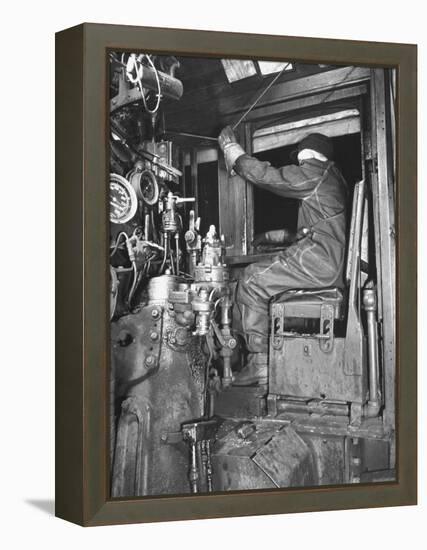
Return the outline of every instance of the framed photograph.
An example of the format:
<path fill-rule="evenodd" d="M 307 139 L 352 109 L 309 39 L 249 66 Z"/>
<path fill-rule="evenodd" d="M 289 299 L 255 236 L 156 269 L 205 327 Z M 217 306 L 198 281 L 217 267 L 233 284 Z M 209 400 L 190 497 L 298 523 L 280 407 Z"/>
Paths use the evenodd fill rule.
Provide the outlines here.
<path fill-rule="evenodd" d="M 408 45 L 91 24 L 84 24 L 56 34 L 56 208 L 57 213 L 56 512 L 59 517 L 86 526 L 415 504 L 417 491 L 416 286 L 417 48 Z"/>

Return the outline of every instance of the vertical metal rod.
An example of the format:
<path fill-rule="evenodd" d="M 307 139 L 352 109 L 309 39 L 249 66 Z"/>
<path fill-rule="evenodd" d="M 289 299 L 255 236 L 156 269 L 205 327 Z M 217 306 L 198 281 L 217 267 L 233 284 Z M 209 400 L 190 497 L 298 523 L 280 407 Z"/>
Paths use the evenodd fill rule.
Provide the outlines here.
<path fill-rule="evenodd" d="M 379 372 L 378 349 L 378 339 L 376 318 L 377 302 L 376 292 L 372 283 L 368 283 L 363 292 L 363 305 L 367 315 L 368 349 L 369 377 L 369 400 L 371 409 L 379 409 L 380 404 L 379 399 Z"/>
<path fill-rule="evenodd" d="M 245 217 L 244 221 L 245 225 L 246 242 L 245 249 L 247 254 L 251 254 L 254 252 L 252 243 L 254 239 L 254 185 L 246 181 L 245 188 Z M 244 123 L 243 128 L 242 137 L 244 145 L 243 146 L 248 155 L 253 155 L 252 125 L 249 121 Z"/>
<path fill-rule="evenodd" d="M 206 465 L 207 459 L 204 442 L 204 440 L 197 442 L 198 457 L 199 475 L 200 475 L 199 492 L 205 492 L 207 485 L 207 469 Z"/>
<path fill-rule="evenodd" d="M 211 390 L 208 392 L 209 400 L 209 405 L 208 418 L 212 418 L 214 416 L 215 410 L 215 397 L 216 395 L 215 390 Z"/>
<path fill-rule="evenodd" d="M 150 217 L 149 213 L 146 213 L 145 215 L 145 219 L 144 236 L 146 240 L 149 240 L 150 238 L 149 232 L 150 222 Z"/>
<path fill-rule="evenodd" d="M 192 194 L 195 198 L 195 206 L 194 204 L 195 216 L 197 219 L 199 210 L 198 197 L 198 174 L 197 153 L 197 149 L 193 148 L 190 153 L 191 173 L 191 180 Z"/>
<path fill-rule="evenodd" d="M 207 482 L 207 486 L 208 492 L 212 492 L 213 490 L 213 473 L 211 459 L 211 449 L 210 447 L 211 443 L 210 439 L 205 441 L 206 461 Z"/>
<path fill-rule="evenodd" d="M 166 263 L 168 254 L 168 235 L 166 231 L 163 235 L 164 256 L 160 269 L 159 274 L 162 274 L 165 268 Z"/>
<path fill-rule="evenodd" d="M 376 257 L 378 316 L 382 324 L 382 354 L 384 407 L 382 414 L 386 429 L 394 429 L 396 421 L 395 410 L 396 398 L 395 394 L 396 364 L 395 358 L 396 352 L 396 336 L 395 331 L 396 313 L 395 309 L 396 287 L 395 273 L 396 261 L 396 241 L 393 228 L 395 227 L 394 188 L 392 177 L 392 168 L 389 164 L 390 157 L 389 122 L 387 115 L 387 100 L 385 86 L 385 69 L 371 69 L 371 112 L 373 152 L 374 159 L 378 162 L 372 173 L 373 195 L 374 227 L 378 229 L 375 236 L 376 250 Z M 390 468 L 395 468 L 395 457 L 391 456 Z"/>
<path fill-rule="evenodd" d="M 175 239 L 176 257 L 176 275 L 179 275 L 179 262 L 180 258 L 179 239 L 179 234 L 177 233 L 175 233 Z"/>
<path fill-rule="evenodd" d="M 223 297 L 220 304 L 221 314 L 221 332 L 225 339 L 226 345 L 221 347 L 221 354 L 223 361 L 223 372 L 222 383 L 224 387 L 230 386 L 232 382 L 232 378 L 231 359 L 232 351 L 228 345 L 231 336 L 230 325 L 230 312 L 232 304 L 228 295 Z"/>
<path fill-rule="evenodd" d="M 191 440 L 191 463 L 189 475 L 190 487 L 192 493 L 198 493 L 198 477 L 199 477 L 197 465 L 196 440 Z"/>
<path fill-rule="evenodd" d="M 175 270 L 175 265 L 174 261 L 173 254 L 172 242 L 170 242 L 169 251 L 169 264 L 171 271 L 173 275 L 176 275 Z"/>

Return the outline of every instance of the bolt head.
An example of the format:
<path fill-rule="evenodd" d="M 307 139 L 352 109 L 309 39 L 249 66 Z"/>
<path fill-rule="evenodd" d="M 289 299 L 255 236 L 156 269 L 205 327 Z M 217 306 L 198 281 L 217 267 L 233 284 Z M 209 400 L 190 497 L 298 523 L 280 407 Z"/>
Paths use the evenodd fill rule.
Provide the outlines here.
<path fill-rule="evenodd" d="M 145 364 L 146 366 L 151 368 L 155 366 L 157 362 L 155 357 L 152 355 L 148 355 L 145 360 Z"/>
<path fill-rule="evenodd" d="M 154 318 L 158 318 L 159 316 L 159 311 L 157 309 L 153 309 L 151 313 L 151 316 Z"/>
<path fill-rule="evenodd" d="M 230 338 L 228 342 L 228 346 L 230 349 L 234 349 L 236 347 L 237 343 L 236 339 L 232 338 Z"/>

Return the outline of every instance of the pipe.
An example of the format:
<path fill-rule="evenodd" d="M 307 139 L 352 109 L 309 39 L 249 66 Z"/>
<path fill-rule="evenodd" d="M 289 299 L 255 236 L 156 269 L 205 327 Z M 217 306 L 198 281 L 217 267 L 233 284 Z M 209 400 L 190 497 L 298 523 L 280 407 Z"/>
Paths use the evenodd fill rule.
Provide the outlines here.
<path fill-rule="evenodd" d="M 150 221 L 150 215 L 147 213 L 146 212 L 144 219 L 144 235 L 146 240 L 148 240 L 150 237 L 149 233 Z"/>
<path fill-rule="evenodd" d="M 198 484 L 199 474 L 197 464 L 197 460 L 196 441 L 191 439 L 190 446 L 190 464 L 189 477 L 191 492 L 194 493 L 198 493 Z"/>
<path fill-rule="evenodd" d="M 141 66 L 141 85 L 146 89 L 157 92 L 160 84 L 161 95 L 166 98 L 178 100 L 183 96 L 183 85 L 180 80 L 161 71 L 157 71 L 147 65 Z M 110 104 L 111 113 L 126 105 L 141 99 L 141 93 L 138 87 L 130 88 L 126 80 L 125 72 L 120 76 L 125 86 L 120 90 L 120 86 L 118 95 L 111 99 Z"/>
<path fill-rule="evenodd" d="M 222 383 L 223 387 L 229 387 L 232 383 L 232 378 L 231 357 L 237 341 L 231 336 L 231 327 L 230 312 L 232 304 L 228 294 L 222 298 L 220 303 L 221 313 L 221 333 L 225 342 L 221 346 L 220 354 L 223 361 L 223 372 Z"/>
<path fill-rule="evenodd" d="M 183 94 L 183 83 L 178 79 L 161 71 L 156 71 L 159 79 L 161 92 L 164 97 L 179 100 Z M 145 88 L 152 90 L 157 91 L 158 87 L 156 72 L 153 68 L 144 65 L 142 74 L 141 83 Z"/>
<path fill-rule="evenodd" d="M 133 276 L 133 280 L 131 288 L 128 297 L 128 301 L 129 309 L 131 306 L 131 302 L 136 288 L 138 276 L 137 268 L 135 260 L 132 260 Z"/>
<path fill-rule="evenodd" d="M 180 258 L 179 239 L 179 235 L 177 232 L 175 235 L 175 239 L 176 257 L 176 274 L 179 275 L 179 264 Z"/>
<path fill-rule="evenodd" d="M 379 386 L 379 371 L 378 348 L 378 337 L 376 316 L 377 308 L 377 296 L 375 287 L 373 282 L 369 281 L 365 286 L 363 293 L 363 306 L 365 310 L 367 318 L 368 346 L 369 389 L 369 400 L 364 409 L 364 416 L 369 417 L 374 417 L 378 416 L 381 405 Z"/>
<path fill-rule="evenodd" d="M 166 231 L 163 235 L 163 239 L 164 253 L 163 259 L 159 272 L 159 274 L 162 274 L 166 264 L 168 253 L 168 235 Z"/>
<path fill-rule="evenodd" d="M 342 403 L 330 403 L 322 401 L 302 402 L 283 400 L 277 400 L 277 412 L 303 413 L 304 414 L 314 414 L 338 416 L 349 416 L 349 405 Z"/>
<path fill-rule="evenodd" d="M 201 140 L 206 140 L 216 142 L 217 145 L 219 140 L 215 137 L 206 136 L 202 135 L 185 132 L 181 132 L 170 130 L 164 132 L 164 134 L 169 135 L 174 135 L 193 138 Z"/>
<path fill-rule="evenodd" d="M 173 256 L 172 243 L 171 239 L 170 237 L 169 248 L 169 263 L 170 269 L 173 275 L 177 275 L 179 273 L 175 273 L 175 265 Z"/>

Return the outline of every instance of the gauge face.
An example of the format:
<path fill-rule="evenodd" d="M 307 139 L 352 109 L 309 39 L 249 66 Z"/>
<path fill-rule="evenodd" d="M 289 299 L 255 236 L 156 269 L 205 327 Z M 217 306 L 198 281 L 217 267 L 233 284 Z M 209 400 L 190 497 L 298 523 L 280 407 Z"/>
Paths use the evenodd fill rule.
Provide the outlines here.
<path fill-rule="evenodd" d="M 135 191 L 126 179 L 116 174 L 110 174 L 110 222 L 118 224 L 122 224 L 127 222 L 133 218 L 137 210 L 137 199 Z"/>
<path fill-rule="evenodd" d="M 141 174 L 140 187 L 140 191 L 143 199 L 147 204 L 152 205 L 156 203 L 158 199 L 159 195 L 159 191 L 158 184 L 156 178 L 152 172 L 146 170 Z"/>
<path fill-rule="evenodd" d="M 152 171 L 146 169 L 141 171 L 135 171 L 129 176 L 129 180 L 138 198 L 143 200 L 147 204 L 151 206 L 155 204 L 159 198 L 159 187 L 156 176 Z"/>

